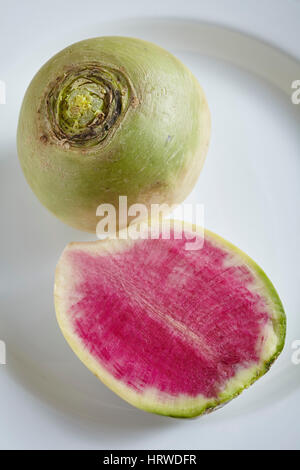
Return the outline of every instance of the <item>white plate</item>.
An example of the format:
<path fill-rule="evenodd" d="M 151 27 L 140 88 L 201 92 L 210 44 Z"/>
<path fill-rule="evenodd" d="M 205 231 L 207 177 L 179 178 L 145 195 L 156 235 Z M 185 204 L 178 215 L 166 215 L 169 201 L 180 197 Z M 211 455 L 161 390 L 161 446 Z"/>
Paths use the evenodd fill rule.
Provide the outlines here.
<path fill-rule="evenodd" d="M 13 17 L 16 5 L 11 1 L 0 38 L 4 48 L 0 78 L 7 84 L 7 104 L 0 105 L 1 179 L 1 294 L 0 337 L 7 345 L 7 365 L 0 365 L 1 416 L 0 429 L 0 448 L 183 448 L 187 449 L 234 448 L 299 448 L 300 398 L 300 366 L 292 363 L 292 342 L 300 337 L 299 294 L 299 247 L 300 106 L 291 103 L 291 82 L 300 78 L 300 62 L 283 51 L 293 49 L 294 41 L 280 42 L 281 50 L 255 38 L 229 28 L 199 21 L 203 16 L 197 2 L 184 2 L 189 19 L 180 19 L 179 5 L 175 7 L 177 18 L 117 20 L 126 15 L 124 3 L 117 2 L 121 10 L 114 21 L 103 22 L 114 14 L 113 7 L 107 11 L 103 6 L 84 2 L 92 16 L 80 25 L 82 13 L 79 3 L 73 1 L 54 21 L 53 11 L 37 2 L 18 2 L 19 16 Z M 176 54 L 195 73 L 206 92 L 213 119 L 212 141 L 205 166 L 197 185 L 187 202 L 204 202 L 206 226 L 238 245 L 259 263 L 271 278 L 283 301 L 288 318 L 288 332 L 285 350 L 270 372 L 241 396 L 216 413 L 191 421 L 176 420 L 148 414 L 133 408 L 111 392 L 92 375 L 71 352 L 60 332 L 55 319 L 52 295 L 55 264 L 64 246 L 71 240 L 84 240 L 91 237 L 69 228 L 57 220 L 41 206 L 26 184 L 16 158 L 14 135 L 19 107 L 28 82 L 42 63 L 67 44 L 83 38 L 107 34 L 130 35 L 154 41 Z M 274 1 L 273 5 L 281 9 L 286 35 L 295 34 L 295 10 L 300 15 L 299 3 Z M 256 12 L 250 2 L 240 2 L 247 6 L 249 30 L 259 30 L 260 14 L 255 24 Z M 236 15 L 231 15 L 232 24 L 243 29 L 245 12 L 239 7 Z M 269 27 L 265 37 L 277 44 L 283 38 Z M 142 8 L 132 1 L 135 6 L 132 16 L 142 15 Z M 224 12 L 227 25 L 231 16 Z M 99 15 L 99 24 L 93 19 Z M 266 13 L 267 4 L 261 10 Z M 222 19 L 218 10 L 218 22 Z"/>

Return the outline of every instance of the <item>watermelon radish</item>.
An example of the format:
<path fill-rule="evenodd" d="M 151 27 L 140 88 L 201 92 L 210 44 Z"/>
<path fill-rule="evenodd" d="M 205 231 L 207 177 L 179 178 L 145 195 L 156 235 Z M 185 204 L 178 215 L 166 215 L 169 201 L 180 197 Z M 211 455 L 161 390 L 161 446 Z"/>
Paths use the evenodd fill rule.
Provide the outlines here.
<path fill-rule="evenodd" d="M 64 251 L 57 266 L 55 285 L 55 303 L 58 321 L 64 335 L 73 350 L 88 368 L 111 389 L 131 404 L 146 411 L 176 417 L 193 417 L 212 410 L 234 398 L 266 372 L 282 350 L 285 338 L 286 320 L 281 302 L 271 282 L 257 264 L 236 247 L 209 231 L 205 230 L 203 247 L 199 250 L 186 250 L 186 243 L 195 227 L 183 230 L 180 221 L 173 221 L 170 239 L 164 239 L 161 234 L 156 239 L 150 238 L 150 226 L 141 223 L 141 237 L 136 240 L 122 238 L 92 242 L 70 243 Z"/>
<path fill-rule="evenodd" d="M 144 204 L 149 211 L 152 204 L 177 204 L 184 200 L 191 191 L 199 176 L 208 150 L 211 124 L 210 113 L 204 92 L 190 70 L 169 52 L 154 44 L 140 39 L 116 36 L 104 36 L 78 42 L 67 47 L 50 59 L 34 77 L 25 95 L 20 113 L 17 136 L 17 144 L 20 163 L 27 181 L 42 204 L 64 222 L 79 229 L 94 233 L 99 220 L 96 213 L 98 205 L 111 204 L 118 210 L 119 195 L 128 196 L 128 206 L 138 203 Z M 126 227 L 118 216 L 121 228 Z"/>

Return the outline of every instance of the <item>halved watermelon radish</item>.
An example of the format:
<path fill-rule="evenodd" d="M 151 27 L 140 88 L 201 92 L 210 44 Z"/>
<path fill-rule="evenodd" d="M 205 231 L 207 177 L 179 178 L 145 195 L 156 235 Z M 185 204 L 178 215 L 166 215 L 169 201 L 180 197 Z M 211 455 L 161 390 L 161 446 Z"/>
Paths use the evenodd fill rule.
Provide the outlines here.
<path fill-rule="evenodd" d="M 190 225 L 189 233 L 183 232 L 181 222 L 174 220 L 171 239 L 150 239 L 148 224 L 141 224 L 142 237 L 136 240 L 122 239 L 69 244 L 64 251 L 57 266 L 55 285 L 55 303 L 58 321 L 64 335 L 73 350 L 88 368 L 111 389 L 134 406 L 150 412 L 177 417 L 192 417 L 210 411 L 235 397 L 266 372 L 282 350 L 285 338 L 286 320 L 281 302 L 272 284 L 257 264 L 236 247 L 209 231 L 205 231 L 203 248 L 197 251 L 186 250 L 186 244 L 195 228 Z"/>

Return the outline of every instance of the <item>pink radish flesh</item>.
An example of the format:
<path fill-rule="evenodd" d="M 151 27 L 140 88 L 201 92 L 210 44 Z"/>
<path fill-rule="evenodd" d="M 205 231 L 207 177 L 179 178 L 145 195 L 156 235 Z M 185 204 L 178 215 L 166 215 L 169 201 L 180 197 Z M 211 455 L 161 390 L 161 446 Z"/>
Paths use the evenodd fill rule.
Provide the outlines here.
<path fill-rule="evenodd" d="M 68 309 L 68 316 L 75 332 L 89 352 L 109 373 L 137 392 L 142 392 L 145 388 L 152 387 L 174 396 L 185 394 L 194 397 L 201 394 L 207 397 L 217 397 L 229 379 L 233 377 L 239 368 L 258 363 L 264 339 L 262 332 L 270 317 L 264 299 L 259 290 L 254 289 L 255 279 L 250 269 L 239 260 L 234 262 L 232 254 L 206 239 L 202 250 L 189 252 L 183 248 L 187 240 L 183 236 L 183 240 L 139 240 L 126 250 L 107 255 L 102 252 L 96 254 L 82 250 L 70 250 L 67 254 L 72 269 L 76 299 Z"/>

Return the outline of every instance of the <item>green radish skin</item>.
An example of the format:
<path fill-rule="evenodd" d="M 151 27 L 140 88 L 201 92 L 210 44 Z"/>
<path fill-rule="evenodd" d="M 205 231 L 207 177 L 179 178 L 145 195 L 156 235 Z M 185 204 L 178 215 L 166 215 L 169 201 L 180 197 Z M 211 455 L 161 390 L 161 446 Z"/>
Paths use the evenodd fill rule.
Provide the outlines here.
<path fill-rule="evenodd" d="M 17 137 L 17 145 L 20 162 L 27 181 L 38 198 L 52 213 L 71 226 L 89 232 L 94 232 L 99 219 L 96 215 L 96 208 L 101 204 L 113 204 L 117 209 L 119 196 L 128 196 L 128 206 L 137 203 L 145 204 L 148 209 L 152 203 L 176 204 L 182 202 L 192 189 L 199 176 L 208 148 L 210 133 L 210 115 L 204 92 L 191 72 L 173 55 L 152 43 L 128 37 L 100 37 L 79 42 L 64 49 L 48 61 L 34 77 L 25 95 L 20 113 Z M 95 79 L 91 87 L 82 83 L 85 77 Z"/>

